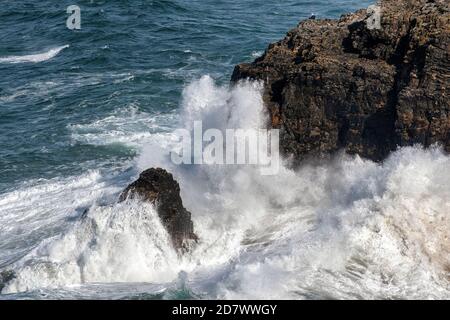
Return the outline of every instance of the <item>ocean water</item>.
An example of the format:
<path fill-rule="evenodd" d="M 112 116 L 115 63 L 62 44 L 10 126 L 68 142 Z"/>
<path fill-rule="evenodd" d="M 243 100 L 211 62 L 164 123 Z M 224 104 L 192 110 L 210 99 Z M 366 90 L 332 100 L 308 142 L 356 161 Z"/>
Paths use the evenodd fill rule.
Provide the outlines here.
<path fill-rule="evenodd" d="M 17 278 L 6 284 L 0 299 L 42 298 L 153 299 L 267 299 L 450 298 L 450 159 L 437 146 L 427 150 L 416 147 L 399 149 L 381 164 L 342 154 L 327 162 L 306 163 L 295 172 L 284 165 L 277 176 L 261 176 L 256 168 L 243 166 L 174 166 L 167 155 L 176 142 L 175 129 L 189 126 L 193 119 L 221 128 L 259 128 L 264 126 L 265 116 L 260 83 L 244 82 L 235 87 L 228 86 L 234 64 L 251 61 L 262 54 L 269 43 L 278 40 L 301 20 L 315 13 L 317 17 L 335 18 L 346 12 L 366 7 L 373 1 L 246 1 L 192 0 L 78 1 L 81 11 L 81 30 L 66 29 L 67 8 L 73 1 L 38 1 L 13 1 L 2 3 L 0 12 L 0 270 L 14 270 Z M 145 168 L 160 166 L 171 171 L 180 183 L 184 204 L 190 210 L 200 242 L 191 253 L 181 257 L 176 254 L 152 206 L 134 201 L 117 204 L 118 193 Z M 89 212 L 86 220 L 80 217 L 87 208 Z"/>

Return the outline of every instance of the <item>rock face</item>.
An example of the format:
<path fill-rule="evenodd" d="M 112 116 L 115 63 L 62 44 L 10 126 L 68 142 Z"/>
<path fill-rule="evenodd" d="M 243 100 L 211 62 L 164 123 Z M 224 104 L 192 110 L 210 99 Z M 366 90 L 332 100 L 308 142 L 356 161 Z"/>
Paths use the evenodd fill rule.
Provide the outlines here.
<path fill-rule="evenodd" d="M 384 159 L 388 154 L 399 146 L 409 146 L 417 143 L 427 146 L 436 143 L 441 143 L 446 151 L 450 151 L 450 104 L 448 94 L 450 78 L 450 23 L 449 2 L 445 0 L 384 0 L 379 3 L 381 10 L 381 28 L 371 28 L 367 21 L 372 18 L 366 9 L 342 16 L 339 20 L 307 20 L 302 22 L 282 40 L 269 46 L 264 55 L 250 64 L 236 65 L 231 81 L 249 78 L 263 81 L 265 85 L 264 100 L 269 110 L 272 128 L 280 128 L 280 148 L 287 155 L 293 155 L 299 162 L 307 156 L 320 156 L 344 148 L 348 153 L 355 154 L 377 161 Z"/>
<path fill-rule="evenodd" d="M 184 208 L 180 194 L 180 188 L 178 182 L 174 180 L 172 175 L 165 170 L 160 168 L 152 168 L 141 173 L 139 178 L 125 189 L 120 196 L 119 201 L 123 201 L 128 198 L 133 198 L 138 197 L 143 200 L 155 204 L 161 221 L 171 237 L 174 247 L 183 251 L 187 251 L 192 243 L 197 241 L 197 237 L 194 233 L 193 228 L 193 223 L 191 219 L 191 213 Z"/>
<path fill-rule="evenodd" d="M 5 270 L 0 272 L 0 293 L 8 282 L 15 278 L 16 276 L 14 272 L 10 270 Z"/>

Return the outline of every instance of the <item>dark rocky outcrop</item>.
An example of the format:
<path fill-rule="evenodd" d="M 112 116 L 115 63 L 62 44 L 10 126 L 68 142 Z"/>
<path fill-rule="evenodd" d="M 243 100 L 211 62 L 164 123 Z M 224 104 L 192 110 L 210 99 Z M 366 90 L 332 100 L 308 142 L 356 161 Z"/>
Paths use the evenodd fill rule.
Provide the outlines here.
<path fill-rule="evenodd" d="M 144 201 L 148 201 L 156 205 L 158 214 L 164 226 L 171 237 L 174 247 L 183 251 L 188 250 L 192 243 L 197 241 L 197 237 L 193 230 L 193 223 L 191 219 L 191 213 L 184 208 L 180 194 L 180 188 L 178 182 L 174 180 L 173 176 L 165 170 L 160 168 L 151 168 L 141 173 L 138 179 L 127 187 L 120 196 L 119 201 L 123 201 L 128 198 L 133 198 L 138 197 Z"/>
<path fill-rule="evenodd" d="M 234 82 L 246 78 L 261 80 L 265 84 L 264 100 L 269 110 L 272 128 L 280 128 L 281 149 L 285 155 L 293 155 L 298 162 L 308 156 L 318 156 L 328 154 L 342 148 L 348 152 L 378 161 L 383 159 L 399 146 L 441 144 L 446 151 L 450 152 L 450 109 L 448 93 L 450 78 L 450 25 L 449 2 L 445 0 L 384 0 L 379 3 L 381 10 L 381 29 L 369 29 L 366 22 L 369 17 L 367 10 L 360 10 L 353 14 L 344 15 L 338 20 L 307 20 L 302 22 L 282 40 L 269 46 L 264 55 L 252 63 L 237 65 L 231 78 Z"/>

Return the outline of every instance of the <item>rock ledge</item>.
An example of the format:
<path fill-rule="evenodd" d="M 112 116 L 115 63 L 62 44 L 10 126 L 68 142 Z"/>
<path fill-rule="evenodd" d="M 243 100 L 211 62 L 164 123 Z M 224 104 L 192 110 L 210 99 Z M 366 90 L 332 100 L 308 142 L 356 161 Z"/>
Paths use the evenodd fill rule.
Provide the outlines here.
<path fill-rule="evenodd" d="M 174 180 L 172 175 L 165 170 L 160 168 L 151 168 L 141 173 L 138 179 L 127 187 L 120 196 L 119 201 L 123 201 L 129 198 L 133 198 L 138 197 L 143 200 L 155 204 L 161 221 L 171 237 L 174 247 L 183 251 L 188 250 L 193 242 L 196 242 L 198 239 L 194 232 L 193 225 L 190 212 L 184 208 L 180 194 L 180 188 L 178 182 Z"/>

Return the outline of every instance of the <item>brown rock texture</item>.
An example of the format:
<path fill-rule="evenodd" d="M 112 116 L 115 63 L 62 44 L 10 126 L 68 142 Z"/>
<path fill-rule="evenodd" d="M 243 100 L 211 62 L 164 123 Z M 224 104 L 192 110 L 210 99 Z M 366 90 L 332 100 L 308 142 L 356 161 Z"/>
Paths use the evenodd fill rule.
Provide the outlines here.
<path fill-rule="evenodd" d="M 123 201 L 129 198 L 133 198 L 138 197 L 143 200 L 155 204 L 159 216 L 164 226 L 168 232 L 175 248 L 184 251 L 188 250 L 192 243 L 197 241 L 197 237 L 193 230 L 193 223 L 191 219 L 191 213 L 184 208 L 180 194 L 180 188 L 178 182 L 174 180 L 173 176 L 165 170 L 160 168 L 151 168 L 141 173 L 138 179 L 127 187 L 120 196 L 119 201 Z"/>
<path fill-rule="evenodd" d="M 293 155 L 295 160 L 300 161 L 306 157 L 326 155 L 343 148 L 350 154 L 357 154 L 376 161 L 382 160 L 397 147 L 418 144 L 425 146 L 440 143 L 446 151 L 450 152 L 450 109 L 448 93 L 450 78 L 450 23 L 449 2 L 442 0 L 431 1 L 421 0 L 384 0 L 377 4 L 381 9 L 381 29 L 369 29 L 367 22 L 371 17 L 367 10 L 360 10 L 355 13 L 344 15 L 338 20 L 306 20 L 289 32 L 283 40 L 270 45 L 263 56 L 251 63 L 236 66 L 232 78 L 233 82 L 247 78 L 264 81 L 264 100 L 270 113 L 271 127 L 280 129 L 280 146 L 285 155 Z"/>

